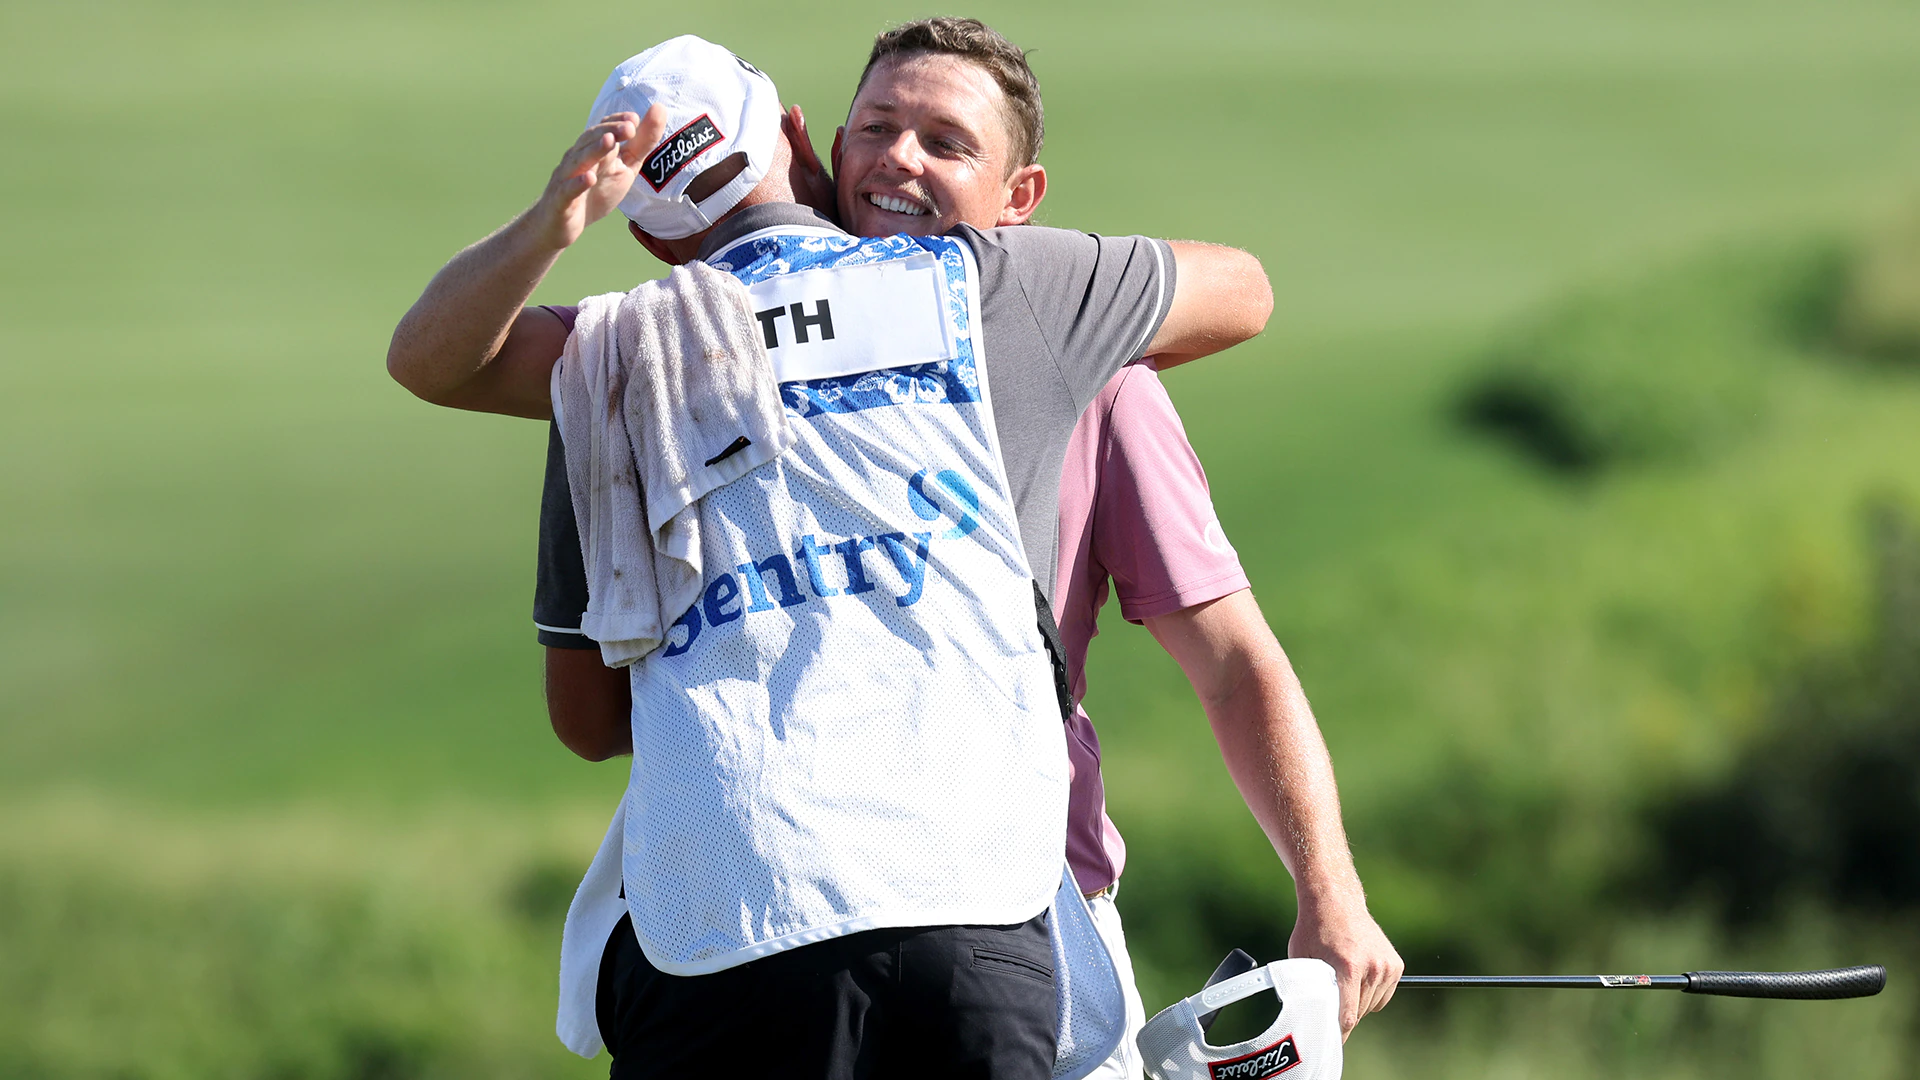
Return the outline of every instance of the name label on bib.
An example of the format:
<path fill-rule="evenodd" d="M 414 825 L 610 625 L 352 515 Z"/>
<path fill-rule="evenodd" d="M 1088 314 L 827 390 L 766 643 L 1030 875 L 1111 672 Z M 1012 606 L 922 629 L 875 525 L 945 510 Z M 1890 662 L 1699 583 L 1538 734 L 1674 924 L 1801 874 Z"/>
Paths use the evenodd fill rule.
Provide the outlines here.
<path fill-rule="evenodd" d="M 954 359 L 957 354 L 953 329 L 947 316 L 946 277 L 936 256 L 924 251 L 905 259 L 775 275 L 748 288 L 777 382 L 807 381 Z"/>

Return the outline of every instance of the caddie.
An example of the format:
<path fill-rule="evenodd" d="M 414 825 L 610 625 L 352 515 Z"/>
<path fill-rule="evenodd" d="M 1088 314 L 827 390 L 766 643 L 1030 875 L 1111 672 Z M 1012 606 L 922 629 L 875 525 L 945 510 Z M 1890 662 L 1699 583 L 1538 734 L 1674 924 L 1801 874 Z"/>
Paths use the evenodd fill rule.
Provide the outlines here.
<path fill-rule="evenodd" d="M 680 1075 L 748 1054 L 788 1075 L 1081 1076 L 1110 1050 L 1054 1030 L 1076 955 L 1065 926 L 1086 913 L 1063 868 L 1067 768 L 1052 669 L 1034 619 L 1032 571 L 1020 529 L 1039 494 L 1012 477 L 1055 477 L 1072 422 L 1112 373 L 1146 351 L 1185 360 L 1245 339 L 1263 327 L 1272 299 L 1255 260 L 1226 248 L 1032 228 L 857 240 L 793 200 L 827 206 L 820 175 L 797 155 L 770 80 L 714 45 L 682 37 L 616 68 L 589 127 L 531 209 L 448 264 L 396 330 L 389 371 L 429 401 L 524 415 L 547 415 L 553 358 L 573 345 L 558 317 L 522 306 L 559 253 L 617 202 L 648 249 L 673 265 L 699 260 L 732 276 L 751 293 L 793 436 L 787 450 L 701 498 L 703 589 L 663 642 L 627 668 L 633 765 L 620 854 L 626 915 L 604 954 L 602 1023 L 618 1076 Z M 583 327 L 619 306 L 619 296 L 583 303 Z"/>
<path fill-rule="evenodd" d="M 1144 624 L 1184 670 L 1204 705 L 1232 775 L 1295 881 L 1296 911 L 1290 954 L 1329 961 L 1339 977 L 1342 1032 L 1390 999 L 1402 962 L 1370 914 L 1345 838 L 1329 755 L 1300 684 L 1260 610 L 1208 494 L 1205 474 L 1153 365 L 1139 362 L 1114 375 L 1079 419 L 1066 450 L 1053 537 L 1023 519 L 1030 561 L 1041 566 L 1040 550 L 1057 551 L 1049 596 L 1060 627 L 1074 707 L 1066 732 L 1071 771 L 1067 854 L 1102 937 L 1121 971 L 1132 1031 L 1145 1021 L 1116 899 L 1127 847 L 1105 809 L 1099 738 L 1084 706 L 1086 653 L 1110 591 L 1126 619 Z M 1039 86 L 1020 49 L 978 20 L 937 16 L 904 24 L 877 36 L 834 150 L 840 220 L 855 235 L 939 235 L 963 224 L 983 229 L 1031 221 L 1047 191 L 1047 172 L 1038 159 L 1045 128 Z M 551 451 L 535 619 L 540 639 L 551 651 L 595 646 L 578 632 L 587 596 L 558 449 Z M 556 726 L 571 732 L 605 731 L 616 747 L 625 747 L 624 681 L 596 691 L 607 670 L 557 653 L 549 692 Z M 1129 1037 L 1100 1076 L 1139 1077 L 1140 1065 Z M 606 702 L 614 723 L 569 711 L 585 702 Z M 566 321 L 572 308 L 551 308 Z"/>

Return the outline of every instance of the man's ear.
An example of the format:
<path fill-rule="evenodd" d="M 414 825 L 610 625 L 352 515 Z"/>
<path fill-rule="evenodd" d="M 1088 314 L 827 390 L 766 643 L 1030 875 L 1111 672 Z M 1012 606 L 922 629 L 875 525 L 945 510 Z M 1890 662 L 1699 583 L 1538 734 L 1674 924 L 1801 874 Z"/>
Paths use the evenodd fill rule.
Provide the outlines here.
<path fill-rule="evenodd" d="M 1046 190 L 1046 174 L 1043 165 L 1034 163 L 1016 170 L 1010 178 L 1007 200 L 995 224 L 1001 226 L 1025 224 L 1030 220 L 1043 200 Z"/>
<path fill-rule="evenodd" d="M 837 177 L 841 175 L 841 165 L 845 125 L 840 125 L 836 130 L 830 150 L 830 157 L 833 175 Z"/>
<path fill-rule="evenodd" d="M 628 227 L 631 234 L 653 257 L 670 266 L 682 265 L 683 261 L 677 257 L 667 244 L 641 229 L 636 222 L 629 220 Z"/>

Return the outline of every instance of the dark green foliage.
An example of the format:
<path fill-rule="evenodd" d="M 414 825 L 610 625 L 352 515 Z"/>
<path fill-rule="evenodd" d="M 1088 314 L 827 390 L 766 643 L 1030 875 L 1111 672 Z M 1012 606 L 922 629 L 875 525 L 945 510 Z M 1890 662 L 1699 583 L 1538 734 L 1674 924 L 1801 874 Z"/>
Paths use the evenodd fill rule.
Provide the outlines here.
<path fill-rule="evenodd" d="M 1613 465 L 1686 459 L 1716 447 L 1751 426 L 1765 412 L 1775 368 L 1796 345 L 1832 290 L 1833 259 L 1825 247 L 1803 246 L 1748 250 L 1696 261 L 1630 286 L 1563 304 L 1490 348 L 1456 403 L 1466 424 L 1500 437 L 1544 467 L 1565 474 L 1587 474 Z"/>
<path fill-rule="evenodd" d="M 1849 909 L 1886 912 L 1920 911 L 1920 534 L 1911 515 L 1889 500 L 1873 504 L 1868 516 L 1875 575 L 1873 634 L 1863 646 L 1838 656 L 1817 658 L 1790 675 L 1776 703 L 1768 732 L 1748 749 L 1728 776 L 1712 786 L 1675 795 L 1653 809 L 1654 857 L 1649 880 L 1711 899 L 1731 922 L 1770 921 L 1792 901 L 1812 901 Z"/>

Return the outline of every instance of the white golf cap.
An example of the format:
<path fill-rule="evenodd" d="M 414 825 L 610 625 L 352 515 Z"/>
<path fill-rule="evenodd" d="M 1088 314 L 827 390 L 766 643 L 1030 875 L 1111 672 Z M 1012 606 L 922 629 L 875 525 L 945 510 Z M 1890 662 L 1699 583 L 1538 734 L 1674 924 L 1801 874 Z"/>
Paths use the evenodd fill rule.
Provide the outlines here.
<path fill-rule="evenodd" d="M 1338 1080 L 1344 1064 L 1339 1024 L 1339 992 L 1333 968 L 1318 959 L 1303 958 L 1278 961 L 1215 984 L 1161 1011 L 1145 1024 L 1137 1038 L 1147 1074 L 1157 1080 L 1263 1080 L 1280 1076 L 1288 1080 Z M 1264 1034 L 1221 1047 L 1208 1043 L 1200 1016 L 1267 990 L 1280 998 L 1280 1012 Z"/>
<path fill-rule="evenodd" d="M 664 142 L 644 159 L 632 187 L 619 209 L 643 230 L 659 239 L 681 239 L 707 230 L 759 184 L 771 166 L 783 115 L 776 87 L 765 74 L 721 47 L 691 34 L 664 41 L 616 66 L 593 104 L 588 127 L 615 112 L 632 112 L 643 116 L 654 103 L 666 109 L 667 133 Z M 738 175 L 696 204 L 685 191 L 704 170 L 742 152 L 747 164 Z"/>

